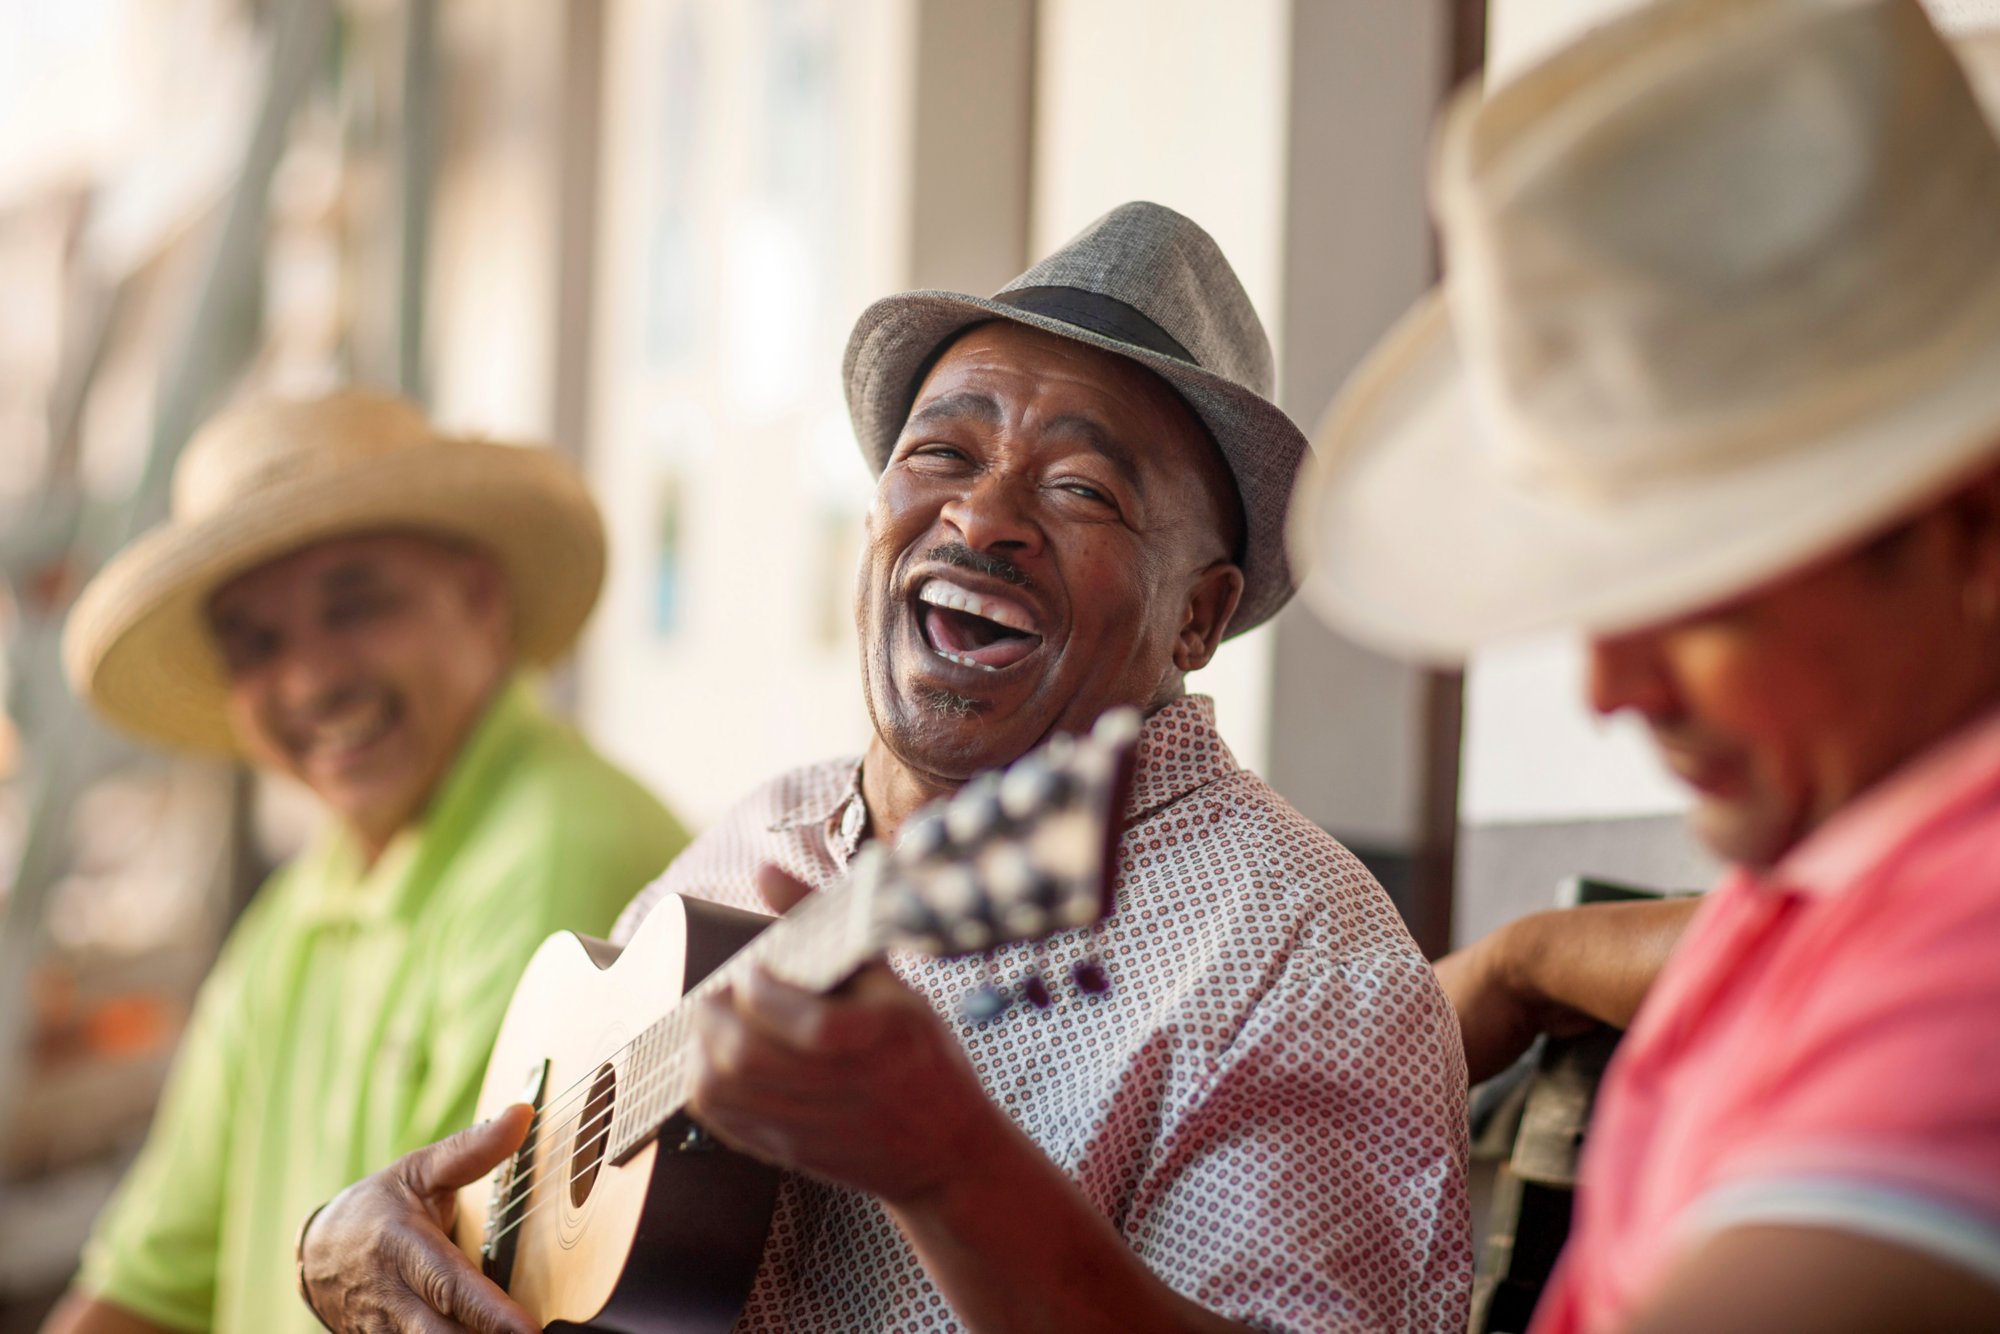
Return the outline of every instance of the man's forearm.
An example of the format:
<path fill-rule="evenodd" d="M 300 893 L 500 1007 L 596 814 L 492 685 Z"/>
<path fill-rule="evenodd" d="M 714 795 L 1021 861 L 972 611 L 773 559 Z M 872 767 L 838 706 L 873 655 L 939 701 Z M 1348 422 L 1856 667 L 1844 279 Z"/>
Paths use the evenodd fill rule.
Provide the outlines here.
<path fill-rule="evenodd" d="M 1510 988 L 1553 1009 L 1569 1010 L 1622 1029 L 1628 1026 L 1700 904 L 1698 898 L 1589 905 L 1535 914 L 1512 924 L 1505 956 Z"/>
<path fill-rule="evenodd" d="M 1174 1293 L 1146 1267 L 1111 1225 L 1033 1143 L 998 1111 L 991 1132 L 947 1188 L 918 1200 L 889 1204 L 890 1211 L 954 1310 L 978 1334 L 1057 1329 L 1074 1334 L 1127 1334 L 1140 1330 L 1218 1334 L 1246 1329 Z"/>

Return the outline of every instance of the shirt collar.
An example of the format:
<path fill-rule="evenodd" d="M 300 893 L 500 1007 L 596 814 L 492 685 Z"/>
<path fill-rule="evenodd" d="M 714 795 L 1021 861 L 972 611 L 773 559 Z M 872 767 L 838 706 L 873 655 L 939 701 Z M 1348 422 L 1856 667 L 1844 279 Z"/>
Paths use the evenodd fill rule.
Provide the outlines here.
<path fill-rule="evenodd" d="M 515 676 L 503 685 L 471 732 L 425 811 L 392 838 L 372 865 L 365 865 L 350 833 L 330 820 L 301 869 L 306 913 L 323 921 L 376 920 L 413 913 L 434 885 L 478 814 L 488 806 L 494 783 L 510 765 L 531 733 L 547 721 L 527 681 Z"/>
<path fill-rule="evenodd" d="M 1240 767 L 1215 726 L 1213 698 L 1202 695 L 1181 695 L 1147 716 L 1139 735 L 1133 780 L 1123 817 L 1127 826 L 1207 785 L 1237 772 Z"/>
<path fill-rule="evenodd" d="M 857 849 L 868 823 L 868 815 L 861 789 L 861 762 L 857 760 L 830 766 L 824 778 L 814 780 L 793 803 L 782 810 L 767 828 L 773 833 L 802 828 L 817 828 L 840 865 L 844 867 Z"/>
<path fill-rule="evenodd" d="M 1993 711 L 1916 755 L 1838 811 L 1781 860 L 1763 880 L 1810 893 L 1831 894 L 1861 880 L 1940 824 L 2000 795 L 2000 710 Z"/>
<path fill-rule="evenodd" d="M 1134 777 L 1122 818 L 1128 825 L 1212 782 L 1236 772 L 1239 766 L 1215 727 L 1211 697 L 1185 694 L 1159 708 L 1144 721 L 1138 741 Z M 808 791 L 779 814 L 769 827 L 773 832 L 816 826 L 843 867 L 851 859 L 869 822 L 861 784 L 861 763 L 857 761 L 837 767 L 832 781 Z"/>

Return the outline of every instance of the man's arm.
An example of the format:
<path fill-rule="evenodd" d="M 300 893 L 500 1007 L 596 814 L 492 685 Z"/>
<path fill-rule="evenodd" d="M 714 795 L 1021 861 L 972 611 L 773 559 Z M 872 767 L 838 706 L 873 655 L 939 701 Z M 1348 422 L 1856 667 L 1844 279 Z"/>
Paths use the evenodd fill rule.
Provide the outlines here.
<path fill-rule="evenodd" d="M 1627 1028 L 1701 902 L 1697 898 L 1599 904 L 1538 913 L 1517 920 L 1436 962 L 1436 973 L 1459 1018 L 1471 1081 L 1477 1083 L 1499 1073 L 1519 1057 L 1542 1031 L 1569 1036 L 1601 1023 Z"/>
<path fill-rule="evenodd" d="M 742 988 L 706 1002 L 697 1023 L 704 1054 L 693 1106 L 696 1117 L 728 1143 L 778 1165 L 867 1192 L 883 1200 L 955 1311 L 980 1334 L 1056 1329 L 1068 1331 L 1236 1331 L 1246 1329 L 1178 1295 L 1157 1278 L 1066 1177 L 985 1095 L 965 1056 L 926 1002 L 880 965 L 867 969 L 836 997 L 817 997 L 756 972 Z"/>
<path fill-rule="evenodd" d="M 50 1314 L 42 1327 L 42 1334 L 175 1334 L 168 1327 L 144 1319 L 113 1304 L 72 1289 Z"/>
<path fill-rule="evenodd" d="M 787 1167 L 835 1180 L 883 1197 L 947 1297 L 974 1330 L 1234 1331 L 1242 1329 L 1175 1294 L 1154 1276 L 1049 1160 L 986 1099 L 962 1054 L 925 1002 L 879 966 L 864 973 L 838 998 L 818 998 L 760 975 L 739 994 L 711 1002 L 702 1019 L 704 1050 L 711 1054 L 694 1103 L 697 1117 L 728 1142 Z M 456 1188 L 487 1173 L 517 1147 L 526 1129 L 525 1108 L 416 1152 L 343 1191 L 319 1214 L 304 1238 L 304 1271 L 315 1310 L 337 1332 L 469 1329 L 478 1334 L 535 1334 L 536 1325 L 454 1247 L 448 1235 Z"/>
<path fill-rule="evenodd" d="M 1714 1235 L 1674 1268 L 1661 1292 L 1626 1326 L 1622 1334 L 1677 1334 L 1694 1329 L 1711 1334 L 1893 1334 L 1946 1331 L 1956 1334 L 2000 1334 L 2000 1290 L 1970 1271 L 1896 1245 L 1829 1228 L 1766 1225 L 1731 1228 Z"/>

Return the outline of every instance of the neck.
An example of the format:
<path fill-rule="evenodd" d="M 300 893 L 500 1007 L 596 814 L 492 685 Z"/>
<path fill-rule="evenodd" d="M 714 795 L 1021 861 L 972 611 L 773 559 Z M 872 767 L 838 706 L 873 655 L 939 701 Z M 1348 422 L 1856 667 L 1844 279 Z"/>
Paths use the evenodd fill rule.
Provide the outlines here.
<path fill-rule="evenodd" d="M 359 853 L 364 870 L 371 870 L 386 849 L 403 827 L 402 822 L 387 830 L 366 829 L 354 822 L 348 820 L 345 824 L 348 833 Z"/>
<path fill-rule="evenodd" d="M 957 792 L 963 780 L 936 775 L 907 764 L 896 755 L 878 734 L 872 737 L 864 757 L 862 772 L 862 795 L 869 814 L 869 828 L 871 836 L 889 846 L 895 846 L 902 825 L 911 815 L 934 800 Z"/>

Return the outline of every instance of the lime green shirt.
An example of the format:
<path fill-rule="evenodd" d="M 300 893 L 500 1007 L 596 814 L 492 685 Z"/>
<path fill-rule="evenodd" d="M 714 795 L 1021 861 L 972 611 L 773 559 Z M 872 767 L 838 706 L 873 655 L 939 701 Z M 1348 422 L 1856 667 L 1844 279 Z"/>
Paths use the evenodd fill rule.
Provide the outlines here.
<path fill-rule="evenodd" d="M 518 976 L 544 937 L 560 928 L 605 936 L 622 906 L 682 848 L 686 837 L 661 804 L 538 706 L 519 680 L 506 687 L 477 727 L 423 819 L 398 835 L 369 868 L 348 838 L 332 830 L 266 885 L 233 932 L 200 994 L 146 1144 L 85 1249 L 82 1285 L 92 1293 L 150 1320 L 179 1329 L 268 1334 L 319 1329 L 296 1295 L 291 1241 L 302 1216 L 350 1182 L 470 1122 L 490 1047 Z"/>

